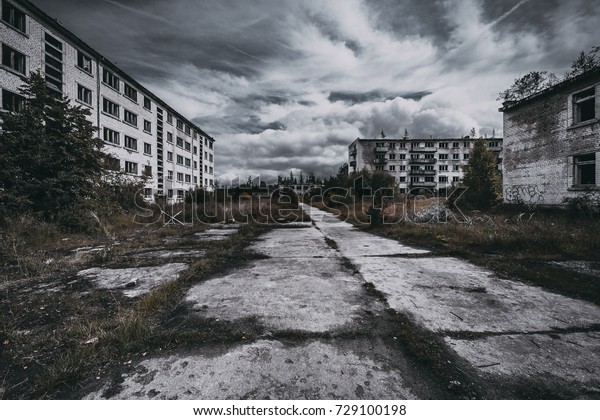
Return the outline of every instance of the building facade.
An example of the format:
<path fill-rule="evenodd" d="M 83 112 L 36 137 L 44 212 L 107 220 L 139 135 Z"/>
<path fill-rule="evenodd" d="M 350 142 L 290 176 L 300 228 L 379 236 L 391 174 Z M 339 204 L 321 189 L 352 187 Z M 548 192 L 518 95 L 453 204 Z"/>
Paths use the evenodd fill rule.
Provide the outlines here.
<path fill-rule="evenodd" d="M 425 189 L 433 192 L 444 193 L 450 186 L 458 184 L 463 178 L 463 166 L 468 163 L 470 151 L 476 139 L 466 138 L 434 139 L 363 139 L 357 138 L 348 148 L 350 173 L 357 172 L 363 169 L 371 171 L 383 171 L 394 177 L 401 193 L 418 192 Z M 503 138 L 490 138 L 485 140 L 489 149 L 495 154 L 498 160 L 498 169 L 502 170 L 502 150 Z"/>
<path fill-rule="evenodd" d="M 545 205 L 562 205 L 567 198 L 573 198 L 589 192 L 600 194 L 600 168 L 596 163 L 600 157 L 600 102 L 597 98 L 600 93 L 600 69 L 596 69 L 557 84 L 541 92 L 518 101 L 505 102 L 502 109 L 504 120 L 504 172 L 503 181 L 504 197 L 506 202 L 520 202 Z"/>
<path fill-rule="evenodd" d="M 2 51 L 2 62 L 0 68 L 0 86 L 2 93 L 0 107 L 1 111 L 19 111 L 25 98 L 19 96 L 19 88 L 31 73 L 39 71 L 43 74 L 49 87 L 59 96 L 68 97 L 72 104 L 88 109 L 91 113 L 89 119 L 98 130 L 98 137 L 104 141 L 105 151 L 112 156 L 110 163 L 114 168 L 136 177 L 146 176 L 145 196 L 149 198 L 159 195 L 181 200 L 188 189 L 198 187 L 212 190 L 214 186 L 214 139 L 108 60 L 30 2 L 23 0 L 0 0 L 1 13 L 0 26 L 0 39 Z"/>

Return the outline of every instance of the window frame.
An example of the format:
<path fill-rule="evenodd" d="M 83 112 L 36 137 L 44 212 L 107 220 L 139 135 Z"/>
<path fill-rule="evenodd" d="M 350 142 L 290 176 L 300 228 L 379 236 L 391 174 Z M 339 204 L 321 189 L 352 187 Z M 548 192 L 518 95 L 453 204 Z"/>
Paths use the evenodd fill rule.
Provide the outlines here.
<path fill-rule="evenodd" d="M 27 28 L 28 30 L 28 21 L 27 17 L 28 17 L 27 13 L 22 10 L 12 3 L 5 0 L 2 3 L 2 7 L 0 19 L 8 26 L 13 29 L 24 35 L 28 35 Z M 20 27 L 13 22 L 5 19 L 5 8 L 11 8 L 13 13 L 13 20 L 17 19 L 13 12 L 17 12 L 22 15 L 22 22 L 23 28 Z"/>
<path fill-rule="evenodd" d="M 593 152 L 587 153 L 573 156 L 573 187 L 593 187 L 598 186 L 598 180 L 596 174 L 596 154 Z M 581 172 L 584 167 L 594 167 L 591 171 L 593 175 L 594 181 L 593 183 L 582 183 L 582 174 Z M 593 159 L 578 161 L 578 159 L 582 159 L 587 157 L 593 157 Z"/>
<path fill-rule="evenodd" d="M 106 68 L 103 68 L 102 81 L 103 84 L 108 87 L 120 93 L 120 78 L 114 73 Z"/>
<path fill-rule="evenodd" d="M 27 55 L 5 43 L 2 43 L 2 66 L 7 69 L 20 75 L 25 76 L 27 75 Z M 9 59 L 10 63 L 5 63 L 5 48 L 13 53 Z M 20 66 L 16 64 L 18 58 L 23 60 L 18 60 L 22 66 L 22 72 L 19 68 Z"/>
<path fill-rule="evenodd" d="M 138 152 L 138 139 L 132 137 L 125 134 L 124 138 L 124 142 L 123 147 L 128 150 L 134 151 Z"/>
<path fill-rule="evenodd" d="M 572 106 L 572 113 L 573 125 L 585 124 L 593 122 L 598 120 L 596 109 L 596 85 L 586 88 L 572 94 L 571 100 Z M 593 114 L 590 118 L 582 119 L 582 107 L 589 102 L 592 102 L 592 108 Z"/>
<path fill-rule="evenodd" d="M 126 82 L 124 82 L 124 87 L 123 96 L 137 104 L 138 102 L 138 90 Z M 128 95 L 128 89 L 132 94 L 133 95 Z"/>
<path fill-rule="evenodd" d="M 93 91 L 85 86 L 78 83 L 77 84 L 77 101 L 88 106 L 92 107 L 93 101 Z M 84 94 L 89 94 L 89 102 L 85 100 L 86 95 Z M 83 92 L 84 93 L 83 97 L 83 99 L 81 93 Z"/>
<path fill-rule="evenodd" d="M 79 50 L 77 50 L 77 61 L 75 65 L 78 69 L 86 73 L 86 74 L 93 75 L 93 62 L 91 57 Z M 80 61 L 83 61 L 85 64 L 85 60 L 86 58 L 89 62 L 89 70 L 88 70 L 83 66 L 85 65 L 80 65 Z M 84 60 L 80 60 L 81 57 Z"/>

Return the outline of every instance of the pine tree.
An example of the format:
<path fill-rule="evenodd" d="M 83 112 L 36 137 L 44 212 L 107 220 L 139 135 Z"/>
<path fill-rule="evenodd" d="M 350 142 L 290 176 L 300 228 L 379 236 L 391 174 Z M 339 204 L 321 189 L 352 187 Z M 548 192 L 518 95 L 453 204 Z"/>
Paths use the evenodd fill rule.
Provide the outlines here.
<path fill-rule="evenodd" d="M 477 209 L 486 209 L 497 203 L 501 198 L 501 179 L 497 170 L 497 163 L 495 155 L 485 146 L 483 139 L 479 139 L 475 141 L 468 164 L 464 168 L 464 172 L 463 185 L 468 188 L 463 195 L 463 199 L 466 204 Z"/>
<path fill-rule="evenodd" d="M 22 112 L 3 114 L 0 140 L 0 206 L 10 213 L 21 211 L 31 211 L 50 221 L 56 220 L 57 215 L 68 213 L 73 208 L 85 206 L 94 196 L 95 188 L 101 181 L 106 156 L 101 150 L 104 142 L 94 137 L 94 128 L 86 117 L 90 115 L 89 111 L 77 106 L 71 106 L 67 99 L 56 98 L 48 88 L 42 75 L 38 72 L 31 75 L 20 92 L 27 100 Z"/>

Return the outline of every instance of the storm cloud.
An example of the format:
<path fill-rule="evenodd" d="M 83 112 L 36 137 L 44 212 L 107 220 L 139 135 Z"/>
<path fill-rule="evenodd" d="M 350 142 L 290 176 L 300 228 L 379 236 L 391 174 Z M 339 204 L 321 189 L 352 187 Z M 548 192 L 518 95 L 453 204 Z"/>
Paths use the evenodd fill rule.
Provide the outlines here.
<path fill-rule="evenodd" d="M 388 137 L 402 136 L 406 128 L 413 137 L 463 136 L 474 128 L 481 134 L 502 133 L 502 116 L 498 111 L 497 93 L 507 88 L 515 78 L 531 70 L 545 69 L 562 75 L 580 50 L 588 50 L 600 40 L 600 3 L 593 0 L 500 0 L 439 0 L 412 2 L 389 0 L 173 0 L 168 2 L 160 0 L 33 0 L 39 6 L 217 139 L 216 172 L 222 183 L 237 177 L 260 176 L 268 181 L 291 170 L 328 175 L 346 160 L 347 145 L 357 137 L 375 137 L 383 130 Z"/>

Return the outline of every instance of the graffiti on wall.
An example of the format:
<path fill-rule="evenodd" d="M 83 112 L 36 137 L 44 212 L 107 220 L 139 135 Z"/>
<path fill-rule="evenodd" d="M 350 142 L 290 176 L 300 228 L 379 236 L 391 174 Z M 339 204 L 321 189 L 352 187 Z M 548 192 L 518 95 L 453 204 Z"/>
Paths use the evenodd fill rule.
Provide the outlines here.
<path fill-rule="evenodd" d="M 512 203 L 518 203 L 530 205 L 534 205 L 544 201 L 544 192 L 540 189 L 538 185 L 533 184 L 529 185 L 516 185 L 505 188 L 505 201 Z"/>

